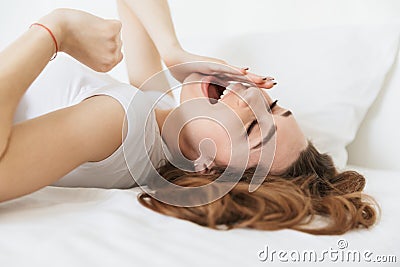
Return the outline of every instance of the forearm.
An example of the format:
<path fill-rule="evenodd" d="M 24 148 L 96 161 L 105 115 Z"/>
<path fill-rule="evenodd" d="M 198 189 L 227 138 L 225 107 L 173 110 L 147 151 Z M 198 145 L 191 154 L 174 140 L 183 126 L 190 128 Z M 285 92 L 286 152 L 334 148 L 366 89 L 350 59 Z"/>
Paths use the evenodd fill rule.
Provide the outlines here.
<path fill-rule="evenodd" d="M 43 17 L 39 22 L 48 27 L 53 33 L 58 45 L 59 51 L 64 52 L 96 71 L 107 72 L 122 60 L 120 33 L 121 23 L 115 20 L 106 20 L 82 11 L 70 9 L 58 9 Z M 46 29 L 35 25 L 0 54 L 0 161 L 5 152 L 11 132 L 12 122 L 16 108 L 20 100 L 30 85 L 39 75 L 55 52 L 55 44 L 51 35 Z"/>
<path fill-rule="evenodd" d="M 157 49 L 164 61 L 167 56 L 171 49 L 182 49 L 177 39 L 173 23 L 171 18 L 170 11 L 167 0 L 124 0 L 125 2 L 135 14 L 142 24 L 153 41 Z"/>
<path fill-rule="evenodd" d="M 32 27 L 24 34 L 7 48 L 0 53 L 0 110 L 2 115 L 7 110 L 15 108 L 18 105 L 19 101 L 27 89 L 40 73 L 47 64 L 55 51 L 55 47 L 50 35 L 44 29 L 37 27 Z"/>
<path fill-rule="evenodd" d="M 119 16 L 123 26 L 123 32 L 122 37 L 124 45 L 124 51 L 130 84 L 142 90 L 158 90 L 163 92 L 170 87 L 165 75 L 161 74 L 157 74 L 158 86 L 150 88 L 141 86 L 146 80 L 155 74 L 161 72 L 162 68 L 160 55 L 152 40 L 143 25 L 130 6 L 123 0 L 117 0 Z"/>
<path fill-rule="evenodd" d="M 35 25 L 13 43 L 0 53 L 0 158 L 6 147 L 8 138 L 10 134 L 14 114 L 20 100 L 30 85 L 37 77 L 50 60 L 55 51 L 55 46 L 51 37 L 47 31 Z M 58 27 L 56 24 L 49 25 L 56 36 L 59 36 Z"/>

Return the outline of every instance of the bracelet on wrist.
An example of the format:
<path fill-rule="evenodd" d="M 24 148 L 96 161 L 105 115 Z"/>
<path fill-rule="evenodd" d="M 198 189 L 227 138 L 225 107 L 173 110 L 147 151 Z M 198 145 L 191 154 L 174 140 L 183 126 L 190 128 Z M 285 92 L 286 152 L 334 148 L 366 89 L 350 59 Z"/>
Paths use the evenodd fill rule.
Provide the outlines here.
<path fill-rule="evenodd" d="M 34 23 L 32 24 L 31 24 L 29 28 L 34 27 L 32 26 L 37 26 L 41 27 L 47 31 L 49 33 L 53 40 L 55 47 L 56 52 L 55 52 L 54 56 L 49 60 L 51 61 L 55 59 L 59 51 L 59 49 L 56 37 L 55 36 L 51 30 L 49 28 L 42 24 L 38 23 Z"/>

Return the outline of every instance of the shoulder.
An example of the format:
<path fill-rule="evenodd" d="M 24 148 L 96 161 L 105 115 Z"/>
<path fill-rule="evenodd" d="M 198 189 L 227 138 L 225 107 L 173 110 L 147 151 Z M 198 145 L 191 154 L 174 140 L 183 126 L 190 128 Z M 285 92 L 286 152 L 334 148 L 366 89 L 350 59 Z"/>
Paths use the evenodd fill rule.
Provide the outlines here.
<path fill-rule="evenodd" d="M 110 156 L 121 145 L 126 132 L 124 129 L 125 109 L 118 100 L 110 96 L 104 95 L 96 95 L 88 98 L 73 107 L 72 111 L 74 120 L 73 123 L 82 139 L 90 152 L 89 161 L 100 161 Z"/>

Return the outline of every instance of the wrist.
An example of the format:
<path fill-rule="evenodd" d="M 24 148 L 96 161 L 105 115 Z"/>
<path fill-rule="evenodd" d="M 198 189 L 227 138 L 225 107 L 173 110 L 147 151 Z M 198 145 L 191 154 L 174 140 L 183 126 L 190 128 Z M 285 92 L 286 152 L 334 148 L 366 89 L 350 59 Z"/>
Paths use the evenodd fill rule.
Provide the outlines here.
<path fill-rule="evenodd" d="M 179 43 L 177 44 L 171 44 L 170 46 L 166 46 L 165 49 L 166 50 L 160 51 L 159 50 L 160 56 L 166 65 L 166 66 L 170 66 L 179 63 L 180 56 L 185 53 L 185 50 L 181 47 Z"/>
<path fill-rule="evenodd" d="M 38 22 L 39 23 L 44 25 L 48 28 L 50 29 L 56 40 L 58 47 L 58 51 L 63 51 L 64 47 L 64 41 L 65 37 L 64 24 L 65 26 L 63 14 L 61 9 L 56 9 L 47 15 L 41 18 Z"/>

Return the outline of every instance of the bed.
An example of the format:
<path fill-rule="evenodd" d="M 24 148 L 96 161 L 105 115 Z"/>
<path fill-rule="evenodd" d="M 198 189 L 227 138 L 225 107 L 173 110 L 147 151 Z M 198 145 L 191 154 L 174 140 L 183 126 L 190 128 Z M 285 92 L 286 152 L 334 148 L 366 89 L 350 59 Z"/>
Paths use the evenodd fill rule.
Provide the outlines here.
<path fill-rule="evenodd" d="M 250 66 L 253 71 L 273 73 L 279 84 L 271 94 L 293 110 L 307 136 L 323 151 L 332 155 L 340 169 L 354 169 L 364 174 L 367 180 L 365 192 L 373 196 L 380 204 L 382 213 L 377 225 L 367 230 L 355 230 L 339 236 L 315 236 L 290 230 L 270 231 L 266 232 L 242 229 L 227 231 L 216 231 L 150 211 L 139 204 L 136 198 L 140 192 L 139 188 L 123 190 L 112 189 L 47 187 L 26 197 L 0 204 L 0 266 L 14 267 L 27 266 L 97 266 L 278 266 L 294 263 L 298 266 L 329 266 L 336 265 L 399 266 L 400 231 L 398 226 L 400 195 L 400 163 L 397 153 L 400 149 L 400 122 L 396 115 L 400 113 L 399 21 L 400 5 L 394 1 L 365 1 L 363 5 L 358 1 L 306 1 L 300 6 L 294 1 L 252 1 L 241 11 L 241 1 L 214 3 L 210 16 L 216 15 L 219 9 L 227 11 L 220 23 L 200 25 L 196 20 L 196 14 L 185 12 L 191 6 L 190 1 L 173 1 L 171 7 L 182 44 L 191 51 L 224 58 L 233 64 Z M 95 8 L 86 3 L 70 1 L 40 1 L 33 7 L 30 2 L 21 0 L 10 3 L 0 3 L 0 13 L 8 13 L 0 20 L 6 19 L 21 3 L 29 6 L 30 13 L 15 22 L 14 33 L 2 26 L 0 47 L 4 47 L 29 22 L 47 10 L 57 6 L 79 7 L 103 16 L 116 16 L 112 3 L 104 3 Z M 127 79 L 123 63 L 110 73 L 122 81 Z M 242 11 L 244 20 L 256 25 L 250 29 L 232 18 Z M 211 1 L 202 1 L 202 5 L 192 3 L 199 11 L 205 11 Z M 263 8 L 275 13 L 263 20 Z M 194 15 L 193 22 L 183 23 Z M 309 11 L 311 4 L 316 10 Z M 277 27 L 270 26 L 275 20 Z M 220 27 L 228 29 L 221 33 Z"/>
<path fill-rule="evenodd" d="M 136 199 L 138 189 L 116 190 L 48 187 L 33 194 L 0 206 L 0 246 L 1 250 L 0 259 L 1 266 L 162 266 L 261 266 L 271 264 L 286 264 L 278 259 L 261 261 L 266 255 L 259 255 L 266 245 L 271 250 L 300 251 L 315 250 L 320 259 L 322 251 L 331 249 L 341 251 L 339 247 L 347 242 L 348 246 L 345 250 L 354 250 L 364 254 L 367 250 L 373 253 L 370 257 L 371 261 L 378 255 L 395 256 L 399 262 L 399 237 L 398 222 L 400 218 L 398 189 L 400 172 L 361 168 L 357 168 L 365 174 L 368 180 L 366 191 L 375 197 L 382 207 L 382 217 L 378 225 L 370 230 L 354 231 L 341 236 L 315 236 L 288 230 L 265 232 L 250 230 L 217 231 L 208 229 L 189 222 L 157 214 L 141 206 Z M 335 262 L 334 256 L 332 261 L 326 258 L 321 264 L 331 264 Z M 301 262 L 298 266 L 309 266 L 314 262 Z M 389 266 L 397 266 L 396 263 L 385 263 Z M 383 262 L 375 266 L 386 266 Z M 366 266 L 374 266 L 372 262 Z"/>

